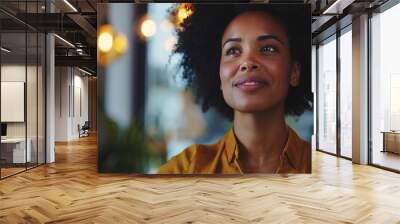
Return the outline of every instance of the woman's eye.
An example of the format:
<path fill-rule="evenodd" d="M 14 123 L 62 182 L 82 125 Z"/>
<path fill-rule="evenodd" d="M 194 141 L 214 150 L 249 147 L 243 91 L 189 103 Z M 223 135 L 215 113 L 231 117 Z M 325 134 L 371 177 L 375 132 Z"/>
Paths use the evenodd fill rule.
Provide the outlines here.
<path fill-rule="evenodd" d="M 237 48 L 230 48 L 226 51 L 226 55 L 236 55 L 240 53 L 240 50 Z"/>
<path fill-rule="evenodd" d="M 277 49 L 275 47 L 271 46 L 266 46 L 261 48 L 261 52 L 264 53 L 268 54 L 277 52 Z"/>

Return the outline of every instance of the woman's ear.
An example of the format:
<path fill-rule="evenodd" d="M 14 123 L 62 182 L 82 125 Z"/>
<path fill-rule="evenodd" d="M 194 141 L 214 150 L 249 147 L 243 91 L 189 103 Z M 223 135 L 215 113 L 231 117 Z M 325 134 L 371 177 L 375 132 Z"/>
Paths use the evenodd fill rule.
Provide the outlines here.
<path fill-rule="evenodd" d="M 300 74 L 301 66 L 296 60 L 293 64 L 290 75 L 290 85 L 294 87 L 298 86 L 300 83 Z"/>

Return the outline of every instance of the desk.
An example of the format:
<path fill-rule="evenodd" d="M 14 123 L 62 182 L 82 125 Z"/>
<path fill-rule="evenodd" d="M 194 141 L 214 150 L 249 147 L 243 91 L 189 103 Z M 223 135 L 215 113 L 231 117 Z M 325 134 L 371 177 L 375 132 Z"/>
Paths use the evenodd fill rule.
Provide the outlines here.
<path fill-rule="evenodd" d="M 380 133 L 383 133 L 383 152 L 391 152 L 395 153 L 400 154 L 400 131 L 385 131 Z"/>
<path fill-rule="evenodd" d="M 2 150 L 1 155 L 6 161 L 6 162 L 13 163 L 20 163 L 31 162 L 31 140 L 29 137 L 27 140 L 28 143 L 26 149 L 26 155 L 25 152 L 25 138 L 7 138 L 5 139 L 1 139 Z M 2 155 L 5 154 L 4 156 Z"/>

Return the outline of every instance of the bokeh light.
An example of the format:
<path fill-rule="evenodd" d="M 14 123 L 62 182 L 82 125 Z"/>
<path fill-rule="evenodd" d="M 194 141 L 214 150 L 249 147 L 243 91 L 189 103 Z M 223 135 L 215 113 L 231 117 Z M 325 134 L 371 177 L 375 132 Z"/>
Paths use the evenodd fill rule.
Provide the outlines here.
<path fill-rule="evenodd" d="M 181 5 L 180 3 L 176 9 L 174 18 L 172 18 L 174 24 L 179 28 L 185 20 L 193 14 L 193 5 L 190 3 L 182 3 Z"/>
<path fill-rule="evenodd" d="M 115 51 L 119 54 L 122 54 L 126 52 L 128 48 L 128 42 L 126 36 L 122 34 L 118 34 L 115 38 L 114 43 L 114 47 Z"/>
<path fill-rule="evenodd" d="M 180 7 L 182 8 L 179 8 L 177 16 L 178 16 L 179 21 L 182 21 L 191 15 L 192 11 L 188 8 L 184 7 Z"/>
<path fill-rule="evenodd" d="M 99 50 L 105 53 L 106 53 L 112 50 L 113 44 L 113 36 L 112 27 L 109 25 L 105 25 L 101 27 L 100 26 L 100 30 L 98 38 L 98 46 Z"/>
<path fill-rule="evenodd" d="M 164 46 L 167 51 L 172 51 L 174 48 L 177 41 L 176 37 L 172 36 L 171 37 L 167 39 L 164 43 Z"/>
<path fill-rule="evenodd" d="M 173 25 L 170 21 L 166 20 L 163 20 L 161 24 L 161 29 L 166 32 L 168 32 L 172 30 L 173 29 Z"/>
<path fill-rule="evenodd" d="M 113 34 L 112 27 L 109 25 L 105 25 L 99 28 L 99 36 L 97 39 L 97 47 L 98 47 L 100 51 L 107 53 L 107 52 L 111 51 L 111 50 L 113 46 Z"/>
<path fill-rule="evenodd" d="M 145 19 L 142 23 L 140 28 L 141 32 L 144 37 L 148 38 L 154 35 L 156 32 L 157 31 L 156 24 L 153 20 L 149 19 Z"/>
<path fill-rule="evenodd" d="M 106 24 L 107 25 L 102 25 L 99 29 L 97 44 L 98 44 L 98 55 L 97 60 L 100 65 L 106 66 L 122 56 L 128 50 L 128 46 L 129 42 L 125 34 L 115 31 L 112 25 Z"/>

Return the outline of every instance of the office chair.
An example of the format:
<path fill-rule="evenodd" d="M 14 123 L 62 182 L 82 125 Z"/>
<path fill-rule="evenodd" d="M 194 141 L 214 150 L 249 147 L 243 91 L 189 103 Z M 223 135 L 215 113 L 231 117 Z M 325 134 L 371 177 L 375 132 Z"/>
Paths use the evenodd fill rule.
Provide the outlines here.
<path fill-rule="evenodd" d="M 78 125 L 79 134 L 79 138 L 82 137 L 87 137 L 89 135 L 89 131 L 90 127 L 89 121 L 85 121 L 84 125 L 80 127 L 80 125 Z"/>

